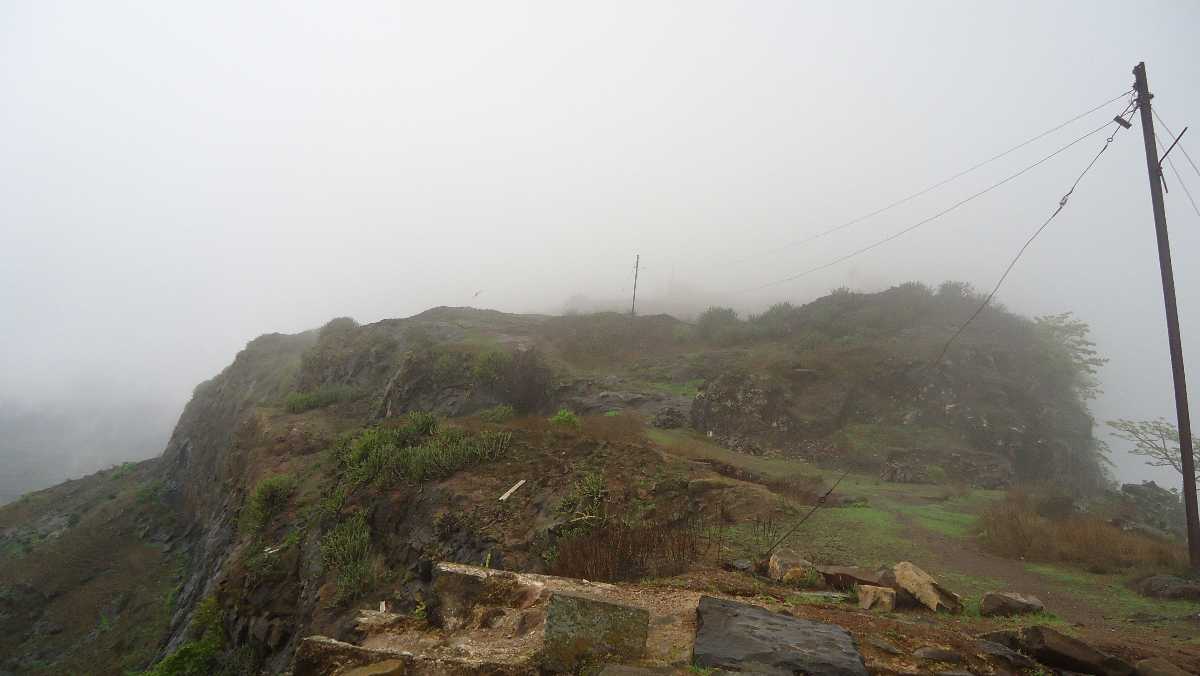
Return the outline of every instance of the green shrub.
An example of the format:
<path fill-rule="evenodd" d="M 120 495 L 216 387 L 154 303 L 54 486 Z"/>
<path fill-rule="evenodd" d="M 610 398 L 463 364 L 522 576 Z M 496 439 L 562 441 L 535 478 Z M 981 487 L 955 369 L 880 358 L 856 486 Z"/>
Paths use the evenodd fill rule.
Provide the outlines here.
<path fill-rule="evenodd" d="M 207 676 L 226 672 L 221 660 L 221 655 L 225 648 L 225 640 L 222 628 L 222 611 L 214 597 L 208 597 L 198 605 L 189 628 L 190 639 L 184 643 L 175 651 L 146 671 L 142 672 L 141 676 Z"/>
<path fill-rule="evenodd" d="M 553 416 L 549 418 L 549 422 L 557 426 L 576 428 L 580 428 L 580 422 L 575 413 L 568 409 L 564 408 L 560 408 Z"/>
<path fill-rule="evenodd" d="M 732 308 L 720 307 L 710 307 L 699 315 L 696 322 L 696 334 L 701 338 L 711 342 L 726 343 L 735 338 L 741 325 L 736 313 Z"/>
<path fill-rule="evenodd" d="M 247 502 L 244 519 L 244 526 L 251 531 L 260 531 L 269 523 L 271 519 L 285 508 L 296 485 L 294 478 L 289 475 L 282 474 L 268 477 L 260 481 L 256 486 Z"/>
<path fill-rule="evenodd" d="M 501 423 L 509 421 L 515 417 L 515 410 L 511 405 L 505 404 L 501 404 L 480 412 L 479 417 L 482 421 L 490 423 Z"/>
<path fill-rule="evenodd" d="M 314 391 L 308 392 L 293 391 L 286 396 L 285 403 L 286 410 L 291 413 L 299 413 L 355 398 L 356 394 L 352 387 L 344 385 L 324 385 Z"/>
<path fill-rule="evenodd" d="M 389 485 L 405 480 L 422 482 L 444 478 L 464 467 L 494 460 L 506 451 L 511 441 L 511 433 L 486 431 L 474 436 L 454 427 L 436 429 L 436 419 L 423 415 L 399 429 L 371 428 L 342 441 L 335 452 L 336 458 L 346 478 L 354 485 L 373 483 Z"/>
<path fill-rule="evenodd" d="M 438 427 L 438 419 L 434 414 L 426 412 L 411 412 L 407 418 L 407 429 L 416 435 L 425 436 L 432 434 Z"/>
<path fill-rule="evenodd" d="M 323 539 L 321 543 L 322 562 L 326 569 L 334 572 L 339 601 L 351 599 L 365 591 L 372 584 L 371 565 L 371 537 L 370 528 L 363 514 L 356 513 L 332 529 Z"/>
<path fill-rule="evenodd" d="M 945 484 L 948 480 L 948 476 L 946 471 L 941 465 L 928 465 L 926 468 L 926 474 L 930 482 L 936 484 Z"/>
<path fill-rule="evenodd" d="M 509 353 L 496 350 L 489 350 L 476 355 L 472 369 L 473 378 L 479 383 L 490 388 L 496 388 L 501 382 L 511 367 L 513 359 Z"/>

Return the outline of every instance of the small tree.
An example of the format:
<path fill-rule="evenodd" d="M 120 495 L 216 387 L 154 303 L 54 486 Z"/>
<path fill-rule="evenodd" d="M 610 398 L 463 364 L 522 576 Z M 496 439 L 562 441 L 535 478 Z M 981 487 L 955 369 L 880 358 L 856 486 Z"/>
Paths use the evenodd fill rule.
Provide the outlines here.
<path fill-rule="evenodd" d="M 1146 464 L 1157 467 L 1171 467 L 1182 476 L 1183 472 L 1179 441 L 1179 434 L 1175 425 L 1162 418 L 1139 421 L 1124 419 L 1108 421 L 1107 425 L 1113 429 L 1116 436 L 1134 444 L 1132 452 L 1146 458 Z M 1194 459 L 1199 460 L 1196 456 L 1195 449 L 1200 447 L 1200 438 L 1193 436 L 1192 442 Z M 1198 484 L 1200 482 L 1200 466 L 1195 466 Z"/>

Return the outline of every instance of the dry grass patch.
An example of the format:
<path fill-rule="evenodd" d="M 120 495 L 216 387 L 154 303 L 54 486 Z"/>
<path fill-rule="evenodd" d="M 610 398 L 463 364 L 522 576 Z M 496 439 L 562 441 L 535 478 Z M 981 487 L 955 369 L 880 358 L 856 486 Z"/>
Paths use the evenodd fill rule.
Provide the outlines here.
<path fill-rule="evenodd" d="M 1051 519 L 1038 514 L 1029 495 L 1020 491 L 1011 491 L 1007 498 L 987 510 L 980 518 L 981 540 L 987 548 L 1003 556 L 1039 561 L 1062 562 L 1078 565 L 1090 571 L 1100 573 L 1129 569 L 1177 569 L 1186 566 L 1186 552 L 1180 543 L 1152 538 L 1141 534 L 1125 531 L 1094 515 L 1074 515 L 1059 519 Z"/>

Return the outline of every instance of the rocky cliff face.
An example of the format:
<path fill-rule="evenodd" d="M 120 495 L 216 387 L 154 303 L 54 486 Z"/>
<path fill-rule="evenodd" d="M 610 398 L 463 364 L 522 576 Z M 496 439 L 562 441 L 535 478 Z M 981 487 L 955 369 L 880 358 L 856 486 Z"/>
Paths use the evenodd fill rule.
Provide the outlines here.
<path fill-rule="evenodd" d="M 270 673 L 285 669 L 298 642 L 315 629 L 339 639 L 352 631 L 352 613 L 340 603 L 346 583 L 328 543 L 333 534 L 361 515 L 370 549 L 360 565 L 411 610 L 419 609 L 430 562 L 441 558 L 545 572 L 573 519 L 589 518 L 583 498 L 590 466 L 615 465 L 629 484 L 613 499 L 646 518 L 672 524 L 692 513 L 725 514 L 703 498 L 725 490 L 717 481 L 671 478 L 661 456 L 622 412 L 650 418 L 667 409 L 672 426 L 688 419 L 695 430 L 744 453 L 796 457 L 890 475 L 894 480 L 926 480 L 939 473 L 990 487 L 1075 463 L 1091 473 L 1091 421 L 1078 398 L 1040 383 L 1028 355 L 1037 349 L 1017 319 L 991 318 L 992 325 L 1012 329 L 1004 340 L 968 340 L 948 363 L 928 368 L 910 357 L 938 332 L 915 319 L 900 328 L 845 333 L 857 321 L 837 314 L 841 334 L 831 337 L 828 303 L 796 316 L 792 328 L 713 343 L 674 318 L 606 315 L 551 318 L 442 307 L 408 319 L 359 326 L 346 318 L 295 336 L 273 334 L 254 339 L 221 374 L 197 387 L 161 457 L 120 480 L 112 510 L 95 507 L 112 478 L 88 478 L 69 507 L 25 505 L 0 513 L 5 542 L 30 535 L 29 522 L 48 523 L 58 549 L 93 547 L 75 523 L 104 514 L 105 526 L 153 561 L 154 592 L 163 596 L 139 643 L 160 658 L 196 641 L 196 617 L 204 599 L 216 599 L 224 610 L 221 636 Z M 474 415 L 529 415 L 506 427 L 514 450 L 500 462 L 427 476 L 391 463 L 414 452 L 471 453 L 473 435 L 492 429 Z M 453 432 L 372 455 L 368 430 L 398 428 L 414 410 L 460 419 Z M 48 582 L 27 572 L 59 550 L 34 544 L 8 576 L 25 575 L 13 602 L 20 613 L 33 612 Z M 544 422 L 561 405 L 586 415 L 582 438 Z M 86 574 L 55 583 L 62 598 L 86 595 Z M 106 575 L 138 575 L 125 561 L 105 563 Z M 521 478 L 531 483 L 502 505 L 495 499 Z M 767 500 L 755 492 L 733 504 L 751 512 Z M 881 297 L 855 300 L 855 313 L 893 302 Z M 107 597 L 88 604 L 88 613 L 106 614 Z M 88 635 L 78 626 L 61 632 L 64 642 Z M 41 658 L 24 649 L 23 669 Z M 14 645 L 29 646 L 33 635 L 23 634 Z"/>

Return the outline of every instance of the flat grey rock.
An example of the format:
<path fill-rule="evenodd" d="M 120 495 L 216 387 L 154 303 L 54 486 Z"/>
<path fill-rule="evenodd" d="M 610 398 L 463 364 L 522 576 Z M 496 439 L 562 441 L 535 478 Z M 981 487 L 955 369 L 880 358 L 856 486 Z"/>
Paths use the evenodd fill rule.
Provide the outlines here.
<path fill-rule="evenodd" d="M 792 617 L 745 604 L 705 596 L 700 599 L 697 610 L 698 629 L 693 650 L 693 663 L 699 667 L 767 674 L 821 674 L 825 676 L 867 676 L 865 665 L 852 636 L 842 627 Z"/>

